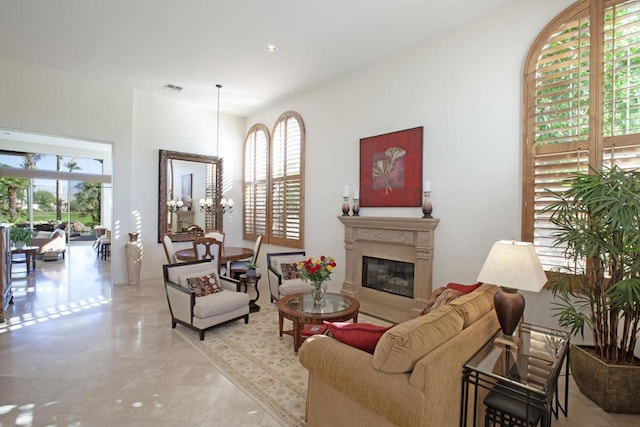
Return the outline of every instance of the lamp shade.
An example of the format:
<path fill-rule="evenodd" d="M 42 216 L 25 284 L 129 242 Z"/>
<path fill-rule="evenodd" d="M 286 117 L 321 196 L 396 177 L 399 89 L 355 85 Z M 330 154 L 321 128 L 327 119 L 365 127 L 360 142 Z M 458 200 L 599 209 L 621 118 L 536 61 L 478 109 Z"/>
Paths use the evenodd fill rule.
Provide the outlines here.
<path fill-rule="evenodd" d="M 509 288 L 535 292 L 539 292 L 547 281 L 545 273 L 541 265 L 532 243 L 528 242 L 523 242 L 504 240 L 494 243 L 477 278 L 479 282 L 487 283 Z"/>

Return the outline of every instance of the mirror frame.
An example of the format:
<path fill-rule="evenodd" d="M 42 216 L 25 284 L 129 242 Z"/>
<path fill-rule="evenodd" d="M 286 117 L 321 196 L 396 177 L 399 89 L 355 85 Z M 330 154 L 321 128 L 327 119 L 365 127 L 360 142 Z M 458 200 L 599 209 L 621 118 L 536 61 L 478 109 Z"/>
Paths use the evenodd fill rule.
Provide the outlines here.
<path fill-rule="evenodd" d="M 222 190 L 222 172 L 223 164 L 222 159 L 214 156 L 203 155 L 165 150 L 160 149 L 159 152 L 159 182 L 158 205 L 158 243 L 162 243 L 163 236 L 167 233 L 168 229 L 167 218 L 167 200 L 168 168 L 169 160 L 179 160 L 211 164 L 216 166 L 216 170 L 214 194 L 214 206 L 219 207 Z M 194 235 L 186 233 L 170 233 L 169 235 L 172 241 L 189 241 L 194 240 Z M 215 211 L 214 224 L 220 225 L 216 228 L 223 230 L 223 219 L 222 210 L 218 208 Z M 197 205 L 193 208 L 200 209 Z M 201 228 L 205 229 L 206 225 Z"/>

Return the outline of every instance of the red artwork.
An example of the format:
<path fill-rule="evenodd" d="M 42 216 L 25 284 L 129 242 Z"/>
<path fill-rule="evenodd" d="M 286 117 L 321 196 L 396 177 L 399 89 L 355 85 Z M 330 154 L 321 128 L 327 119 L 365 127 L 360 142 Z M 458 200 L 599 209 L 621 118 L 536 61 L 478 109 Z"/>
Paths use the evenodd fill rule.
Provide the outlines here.
<path fill-rule="evenodd" d="M 423 147 L 423 126 L 411 129 L 360 139 L 360 207 L 422 207 L 422 169 Z"/>

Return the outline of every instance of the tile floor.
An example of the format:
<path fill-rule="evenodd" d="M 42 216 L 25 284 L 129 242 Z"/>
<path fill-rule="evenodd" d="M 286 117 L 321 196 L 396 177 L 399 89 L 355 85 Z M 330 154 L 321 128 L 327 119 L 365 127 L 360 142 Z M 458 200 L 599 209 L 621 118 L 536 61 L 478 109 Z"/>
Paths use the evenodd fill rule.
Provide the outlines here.
<path fill-rule="evenodd" d="M 97 259 L 89 241 L 89 245 L 73 246 L 68 252 L 66 261 L 38 262 L 35 274 L 26 275 L 25 265 L 15 264 L 13 273 L 14 305 L 10 308 L 8 324 L 0 325 L 0 426 L 223 426 L 279 426 L 279 422 L 228 380 L 193 347 L 171 331 L 163 287 L 160 280 L 145 281 L 139 287 L 111 286 L 109 263 Z"/>
<path fill-rule="evenodd" d="M 13 277 L 14 303 L 9 312 L 9 322 L 0 325 L 0 427 L 19 426 L 279 426 L 278 421 L 228 380 L 194 348 L 172 332 L 161 280 L 149 280 L 136 287 L 110 285 L 110 264 L 97 258 L 89 243 L 72 246 L 65 261 L 38 262 L 35 274 L 26 275 L 24 264 L 15 266 Z M 640 426 L 640 416 L 607 414 L 582 395 L 571 381 L 569 417 L 553 421 L 553 426 Z M 269 303 L 266 283 L 264 287 L 261 303 Z"/>

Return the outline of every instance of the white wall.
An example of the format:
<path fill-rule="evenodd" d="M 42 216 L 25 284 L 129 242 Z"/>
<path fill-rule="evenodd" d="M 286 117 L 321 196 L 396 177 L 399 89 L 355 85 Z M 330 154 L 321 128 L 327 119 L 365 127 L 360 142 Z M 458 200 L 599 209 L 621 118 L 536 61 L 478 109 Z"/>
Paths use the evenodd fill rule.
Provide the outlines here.
<path fill-rule="evenodd" d="M 124 251 L 120 249 L 127 239 L 120 233 L 121 229 L 129 230 L 131 224 L 129 214 L 132 195 L 130 190 L 132 181 L 131 134 L 133 116 L 132 105 L 132 92 L 130 88 L 118 87 L 108 82 L 95 80 L 42 67 L 20 63 L 7 58 L 0 58 L 0 127 L 112 143 L 114 164 L 113 187 L 115 194 L 123 194 L 113 203 L 113 228 L 114 226 L 112 261 L 115 283 L 123 283 L 127 279 L 124 271 Z"/>
<path fill-rule="evenodd" d="M 216 139 L 216 111 L 144 94 L 103 81 L 98 81 L 48 68 L 23 64 L 7 58 L 0 58 L 0 127 L 112 143 L 113 147 L 113 234 L 111 264 L 114 284 L 127 283 L 124 249 L 128 232 L 140 231 L 144 247 L 142 279 L 161 277 L 161 265 L 165 262 L 161 244 L 157 243 L 158 149 L 215 155 Z M 241 201 L 242 147 L 245 119 L 222 114 L 220 128 L 220 154 L 224 159 L 225 196 Z M 225 215 L 225 230 L 232 236 L 241 236 L 241 210 Z M 241 244 L 241 237 L 230 237 L 230 243 Z"/>
<path fill-rule="evenodd" d="M 135 92 L 134 99 L 133 156 L 136 160 L 135 165 L 141 173 L 131 187 L 135 194 L 132 209 L 141 219 L 137 229 L 141 233 L 144 250 L 141 278 L 161 277 L 161 265 L 166 262 L 162 246 L 157 241 L 158 197 L 158 149 L 216 156 L 216 110 L 173 101 L 161 97 Z M 225 197 L 240 201 L 242 173 L 241 159 L 245 120 L 241 118 L 220 114 L 220 135 L 219 154 L 223 159 L 224 183 Z M 241 244 L 241 209 L 236 209 L 233 213 L 224 215 L 224 229 L 227 234 L 230 244 Z M 190 243 L 177 243 L 176 248 L 186 247 Z M 176 182 L 179 195 L 179 175 Z"/>
<path fill-rule="evenodd" d="M 449 282 L 474 283 L 487 253 L 494 241 L 506 238 L 520 238 L 522 140 L 521 135 L 523 63 L 532 42 L 548 21 L 570 4 L 570 0 L 524 0 L 514 2 L 493 13 L 420 45 L 338 79 L 247 119 L 247 129 L 255 123 L 264 123 L 271 129 L 279 114 L 290 109 L 299 112 L 306 123 L 306 249 L 309 256 L 332 255 L 338 260 L 334 281 L 343 283 L 345 257 L 343 227 L 336 218 L 340 213 L 343 184 L 356 189 L 359 182 L 359 139 L 365 137 L 424 125 L 424 154 L 423 177 L 432 181 L 434 216 L 441 219 L 435 235 L 434 286 L 439 287 Z M 361 208 L 360 216 L 422 216 L 421 208 Z M 544 323 L 543 308 L 537 306 L 537 295 L 527 296 L 537 313 L 527 313 L 527 320 Z"/>

